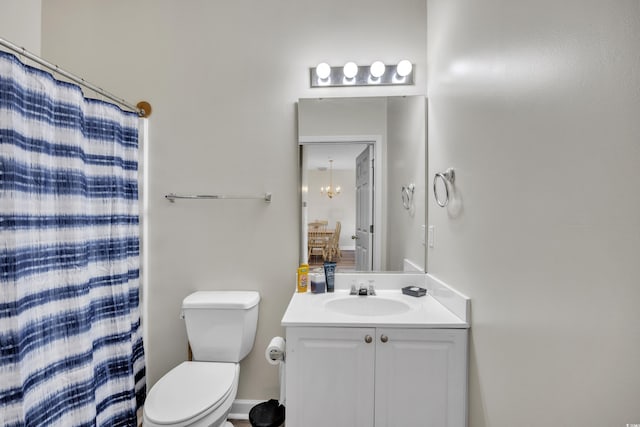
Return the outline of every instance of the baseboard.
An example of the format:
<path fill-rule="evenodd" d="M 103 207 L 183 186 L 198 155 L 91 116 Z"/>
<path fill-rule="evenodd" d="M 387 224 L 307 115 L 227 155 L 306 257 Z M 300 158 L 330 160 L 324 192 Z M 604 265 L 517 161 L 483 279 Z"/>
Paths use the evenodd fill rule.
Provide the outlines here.
<path fill-rule="evenodd" d="M 236 399 L 233 403 L 228 418 L 238 420 L 248 420 L 249 412 L 253 406 L 263 402 L 259 400 L 254 400 Z"/>

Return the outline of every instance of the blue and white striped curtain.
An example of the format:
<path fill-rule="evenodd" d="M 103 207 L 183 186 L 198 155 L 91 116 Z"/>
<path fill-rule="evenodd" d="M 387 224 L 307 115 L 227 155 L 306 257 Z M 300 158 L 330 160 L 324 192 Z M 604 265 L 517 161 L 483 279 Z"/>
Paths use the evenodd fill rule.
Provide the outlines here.
<path fill-rule="evenodd" d="M 13 55 L 0 51 L 0 421 L 1 426 L 136 426 L 136 412 L 145 396 L 144 358 L 139 313 L 139 230 L 137 161 L 138 135 L 138 117 L 108 103 L 84 98 L 79 86 L 54 80 L 50 74 L 23 64 Z"/>

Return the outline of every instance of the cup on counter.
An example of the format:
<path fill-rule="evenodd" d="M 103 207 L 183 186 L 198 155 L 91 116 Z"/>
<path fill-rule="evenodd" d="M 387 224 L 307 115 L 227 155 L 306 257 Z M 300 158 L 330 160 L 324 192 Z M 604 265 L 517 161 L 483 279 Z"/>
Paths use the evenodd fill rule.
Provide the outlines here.
<path fill-rule="evenodd" d="M 310 287 L 312 293 L 325 293 L 325 274 L 320 270 L 309 273 Z"/>

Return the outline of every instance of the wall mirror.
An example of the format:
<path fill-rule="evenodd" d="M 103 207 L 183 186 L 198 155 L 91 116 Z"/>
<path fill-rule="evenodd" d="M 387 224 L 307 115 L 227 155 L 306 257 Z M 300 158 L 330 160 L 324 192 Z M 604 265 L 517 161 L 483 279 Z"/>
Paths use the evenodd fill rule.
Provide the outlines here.
<path fill-rule="evenodd" d="M 300 99 L 298 103 L 298 133 L 301 193 L 301 227 L 300 262 L 308 262 L 311 268 L 321 267 L 324 261 L 337 261 L 337 271 L 425 271 L 426 262 L 425 231 L 426 217 L 426 173 L 427 157 L 426 98 L 422 96 Z"/>

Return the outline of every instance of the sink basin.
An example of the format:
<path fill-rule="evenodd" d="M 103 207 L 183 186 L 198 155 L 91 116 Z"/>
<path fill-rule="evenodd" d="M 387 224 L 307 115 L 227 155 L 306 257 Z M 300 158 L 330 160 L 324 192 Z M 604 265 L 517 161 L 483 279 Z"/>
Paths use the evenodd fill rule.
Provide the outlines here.
<path fill-rule="evenodd" d="M 368 296 L 364 297 L 356 296 L 348 296 L 343 298 L 338 298 L 330 300 L 325 303 L 325 308 L 330 311 L 337 312 L 343 314 L 361 316 L 381 316 L 399 314 L 409 311 L 411 308 L 408 304 L 400 300 L 375 296 Z"/>

